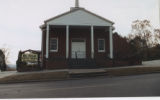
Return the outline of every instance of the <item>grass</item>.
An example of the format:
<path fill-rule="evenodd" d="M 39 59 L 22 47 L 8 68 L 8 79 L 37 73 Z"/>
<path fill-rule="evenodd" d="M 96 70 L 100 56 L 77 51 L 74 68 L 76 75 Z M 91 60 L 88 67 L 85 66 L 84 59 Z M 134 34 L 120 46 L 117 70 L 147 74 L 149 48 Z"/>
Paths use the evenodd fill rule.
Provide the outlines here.
<path fill-rule="evenodd" d="M 18 74 L 10 76 L 5 77 L 0 79 L 0 83 L 10 83 L 15 82 L 13 83 L 17 82 L 21 82 L 34 81 L 38 81 L 53 80 L 63 80 L 68 78 L 69 76 L 68 72 L 66 71 L 62 71 L 58 72 L 53 72 L 39 73 L 32 73 L 34 72 L 27 74 Z"/>
<path fill-rule="evenodd" d="M 156 73 L 160 72 L 160 67 L 132 67 L 128 68 L 124 68 L 112 69 L 108 69 L 106 70 L 107 74 L 107 75 L 112 76 L 125 76 L 130 75 L 145 74 Z"/>

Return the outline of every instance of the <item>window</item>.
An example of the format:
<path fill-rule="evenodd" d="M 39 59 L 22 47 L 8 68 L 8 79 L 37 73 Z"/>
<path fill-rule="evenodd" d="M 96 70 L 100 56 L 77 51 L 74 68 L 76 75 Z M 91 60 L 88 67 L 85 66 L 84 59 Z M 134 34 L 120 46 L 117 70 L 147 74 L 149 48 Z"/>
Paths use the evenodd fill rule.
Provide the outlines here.
<path fill-rule="evenodd" d="M 58 39 L 56 38 L 51 38 L 50 41 L 50 51 L 57 52 L 58 52 Z"/>
<path fill-rule="evenodd" d="M 98 52 L 105 52 L 105 40 L 103 39 L 98 39 Z"/>

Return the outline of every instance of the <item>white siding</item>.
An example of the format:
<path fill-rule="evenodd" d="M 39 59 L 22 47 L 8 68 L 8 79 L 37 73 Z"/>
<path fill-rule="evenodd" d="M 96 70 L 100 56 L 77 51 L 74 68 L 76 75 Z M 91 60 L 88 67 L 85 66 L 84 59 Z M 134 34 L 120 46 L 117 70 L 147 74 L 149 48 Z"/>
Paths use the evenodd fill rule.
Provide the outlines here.
<path fill-rule="evenodd" d="M 89 25 L 102 26 L 112 26 L 112 23 L 106 21 L 100 18 L 89 13 L 82 10 L 77 10 L 77 11 L 70 13 L 55 19 L 51 20 L 52 21 L 47 22 L 47 24 L 52 25 L 87 25 L 91 26 Z"/>

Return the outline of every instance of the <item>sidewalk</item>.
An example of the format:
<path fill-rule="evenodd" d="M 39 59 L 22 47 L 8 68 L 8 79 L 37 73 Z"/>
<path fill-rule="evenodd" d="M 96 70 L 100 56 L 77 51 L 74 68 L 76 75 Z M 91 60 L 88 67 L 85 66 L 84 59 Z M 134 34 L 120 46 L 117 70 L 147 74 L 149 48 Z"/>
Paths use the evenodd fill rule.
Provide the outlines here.
<path fill-rule="evenodd" d="M 160 60 L 156 60 L 152 61 L 147 61 L 143 62 L 143 66 L 147 66 L 146 67 L 148 66 L 153 67 L 160 67 Z"/>
<path fill-rule="evenodd" d="M 0 78 L 1 78 L 13 75 L 17 74 L 17 71 L 8 71 L 6 72 L 0 72 Z"/>

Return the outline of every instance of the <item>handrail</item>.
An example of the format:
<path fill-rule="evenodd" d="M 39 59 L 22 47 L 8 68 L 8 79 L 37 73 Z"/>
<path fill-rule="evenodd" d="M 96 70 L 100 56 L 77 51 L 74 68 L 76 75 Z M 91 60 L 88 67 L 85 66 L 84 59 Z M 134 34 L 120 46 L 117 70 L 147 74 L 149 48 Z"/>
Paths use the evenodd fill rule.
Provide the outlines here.
<path fill-rule="evenodd" d="M 74 55 L 75 59 L 78 59 L 80 57 L 85 57 L 86 56 L 86 52 L 80 51 L 74 51 L 73 50 L 72 55 Z"/>

